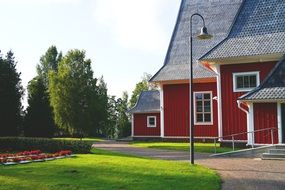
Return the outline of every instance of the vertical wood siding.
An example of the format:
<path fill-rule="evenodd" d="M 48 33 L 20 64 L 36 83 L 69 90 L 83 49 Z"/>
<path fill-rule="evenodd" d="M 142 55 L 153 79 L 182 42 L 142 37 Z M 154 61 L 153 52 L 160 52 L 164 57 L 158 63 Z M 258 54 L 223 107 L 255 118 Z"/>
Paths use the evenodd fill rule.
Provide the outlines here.
<path fill-rule="evenodd" d="M 165 136 L 170 137 L 172 136 L 177 137 L 181 136 L 182 137 L 189 136 L 189 84 L 174 84 L 172 85 L 164 85 L 163 89 L 164 91 L 164 122 Z M 195 125 L 194 136 L 197 137 L 213 137 L 218 135 L 218 130 L 217 107 L 217 101 L 212 100 L 213 110 L 213 125 Z M 193 92 L 206 91 L 211 91 L 214 98 L 217 94 L 216 83 L 195 83 L 193 87 Z"/>
<path fill-rule="evenodd" d="M 254 130 L 264 129 L 269 128 L 277 128 L 275 129 L 273 134 L 274 138 L 274 143 L 278 143 L 278 139 L 277 112 L 277 104 L 275 103 L 255 103 L 254 106 Z M 271 144 L 272 140 L 271 139 L 271 132 L 269 131 L 263 131 L 259 132 L 255 132 L 255 143 L 262 144 Z"/>
<path fill-rule="evenodd" d="M 134 136 L 160 136 L 160 113 L 149 113 L 147 114 L 134 114 Z M 156 116 L 156 126 L 155 128 L 151 128 L 147 127 L 147 117 L 150 116 Z"/>
<path fill-rule="evenodd" d="M 221 88 L 222 94 L 221 92 L 222 100 L 222 120 L 223 136 L 237 133 L 246 132 L 247 130 L 247 121 L 246 114 L 238 108 L 237 103 L 237 99 L 241 96 L 247 92 L 233 92 L 233 73 L 239 72 L 243 72 L 260 71 L 260 79 L 262 82 L 274 66 L 276 62 L 268 62 L 266 63 L 255 63 L 241 64 L 225 65 L 221 65 L 221 82 L 222 80 Z M 240 140 L 247 140 L 247 134 L 236 137 Z"/>

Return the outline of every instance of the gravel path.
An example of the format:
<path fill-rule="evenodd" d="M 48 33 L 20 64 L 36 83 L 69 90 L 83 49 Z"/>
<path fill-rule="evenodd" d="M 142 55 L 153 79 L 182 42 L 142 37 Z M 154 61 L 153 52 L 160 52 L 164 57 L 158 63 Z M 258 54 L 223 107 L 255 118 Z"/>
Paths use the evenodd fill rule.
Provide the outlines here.
<path fill-rule="evenodd" d="M 215 170 L 221 175 L 223 182 L 222 186 L 222 190 L 285 190 L 285 161 L 276 161 L 266 160 L 247 158 L 209 158 L 209 154 L 205 153 L 195 153 L 195 157 L 196 163 L 200 164 Z M 105 141 L 94 144 L 93 147 L 106 150 L 134 155 L 138 156 L 149 157 L 158 159 L 180 161 L 189 161 L 189 153 L 187 152 L 166 150 L 152 149 L 146 148 L 134 147 L 123 142 L 108 141 Z"/>

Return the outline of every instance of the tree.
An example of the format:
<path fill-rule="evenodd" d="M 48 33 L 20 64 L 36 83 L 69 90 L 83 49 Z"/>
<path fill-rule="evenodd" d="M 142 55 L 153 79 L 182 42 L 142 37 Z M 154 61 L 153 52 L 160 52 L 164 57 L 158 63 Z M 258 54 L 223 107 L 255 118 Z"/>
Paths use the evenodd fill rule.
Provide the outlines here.
<path fill-rule="evenodd" d="M 48 83 L 49 79 L 48 74 L 51 71 L 57 72 L 58 64 L 62 57 L 62 53 L 58 53 L 56 46 L 51 46 L 46 52 L 40 59 L 40 63 L 37 66 L 37 72 L 38 76 L 37 76 L 29 82 L 28 91 L 28 101 L 29 105 L 26 111 L 25 120 L 24 134 L 27 136 L 52 137 L 56 129 L 56 125 L 53 118 L 53 111 L 50 105 L 50 101 L 48 89 Z"/>
<path fill-rule="evenodd" d="M 108 96 L 108 101 L 107 114 L 108 116 L 106 124 L 103 129 L 103 133 L 106 137 L 111 138 L 116 138 L 117 136 L 117 117 L 118 113 L 117 106 L 117 101 L 115 96 L 110 96 L 109 98 Z"/>
<path fill-rule="evenodd" d="M 62 58 L 62 54 L 61 52 L 59 53 L 56 47 L 57 46 L 53 46 L 49 47 L 45 54 L 40 58 L 40 62 L 37 66 L 37 72 L 38 76 L 42 78 L 45 88 L 49 89 L 48 88 L 48 75 L 49 71 L 57 71 L 58 65 Z"/>
<path fill-rule="evenodd" d="M 55 130 L 55 126 L 54 121 L 52 116 L 52 112 L 51 108 L 49 104 L 49 100 L 46 88 L 43 81 L 42 77 L 38 76 L 37 76 L 29 82 L 28 87 L 28 103 L 29 105 L 26 111 L 27 111 L 24 124 L 24 132 L 25 136 L 36 137 L 52 137 L 54 134 Z"/>
<path fill-rule="evenodd" d="M 95 122 L 93 113 L 94 114 L 91 110 L 96 109 L 95 99 L 97 99 L 96 94 L 96 84 L 97 80 L 93 78 L 93 72 L 91 69 L 91 59 L 85 59 L 85 51 L 75 50 L 71 50 L 62 59 L 59 63 L 58 68 L 58 72 L 51 71 L 49 75 L 49 89 L 50 95 L 51 105 L 54 111 L 55 121 L 59 127 L 68 131 L 72 134 L 76 134 L 85 135 L 89 134 L 93 127 Z"/>
<path fill-rule="evenodd" d="M 22 97 L 24 93 L 23 86 L 22 88 L 20 76 L 21 74 L 17 72 L 15 59 L 12 51 L 9 51 L 4 59 L 0 53 L 0 136 L 15 136 L 19 134 L 22 121 L 22 110 L 23 108 L 21 102 Z"/>
<path fill-rule="evenodd" d="M 96 89 L 93 93 L 92 100 L 93 101 L 92 105 L 94 105 L 90 111 L 93 116 L 93 125 L 91 135 L 94 136 L 100 136 L 104 137 L 113 136 L 109 133 L 113 133 L 108 129 L 112 126 L 109 126 L 108 117 L 108 109 L 109 103 L 108 105 L 109 98 L 107 94 L 107 85 L 104 80 L 103 75 L 96 83 Z"/>
<path fill-rule="evenodd" d="M 117 106 L 118 114 L 117 118 L 118 122 L 118 136 L 119 138 L 124 137 L 130 136 L 131 134 L 131 128 L 130 117 L 127 113 L 128 107 L 128 96 L 127 92 L 123 92 L 123 96 L 117 100 Z"/>
<path fill-rule="evenodd" d="M 156 85 L 151 84 L 148 82 L 151 78 L 152 76 L 150 74 L 144 73 L 143 77 L 142 78 L 142 82 L 141 80 L 138 84 L 137 82 L 135 89 L 133 90 L 131 98 L 129 103 L 131 108 L 132 107 L 135 106 L 135 105 L 137 102 L 139 96 L 142 91 L 147 90 L 152 90 L 157 88 Z"/>

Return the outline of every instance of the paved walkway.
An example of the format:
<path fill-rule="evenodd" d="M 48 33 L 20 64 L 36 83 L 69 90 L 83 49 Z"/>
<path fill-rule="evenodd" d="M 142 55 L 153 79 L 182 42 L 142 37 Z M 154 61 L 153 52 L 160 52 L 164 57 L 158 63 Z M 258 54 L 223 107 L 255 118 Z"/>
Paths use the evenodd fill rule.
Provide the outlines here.
<path fill-rule="evenodd" d="M 213 169 L 217 171 L 221 176 L 223 181 L 222 188 L 224 190 L 285 190 L 285 161 L 272 161 L 256 159 L 246 158 L 209 158 L 209 154 L 201 153 L 196 153 L 196 163 L 200 164 Z M 185 161 L 189 161 L 189 153 L 187 152 L 154 149 L 134 147 L 122 142 L 104 141 L 93 145 L 94 147 L 106 150 L 134 155 L 166 160 Z"/>

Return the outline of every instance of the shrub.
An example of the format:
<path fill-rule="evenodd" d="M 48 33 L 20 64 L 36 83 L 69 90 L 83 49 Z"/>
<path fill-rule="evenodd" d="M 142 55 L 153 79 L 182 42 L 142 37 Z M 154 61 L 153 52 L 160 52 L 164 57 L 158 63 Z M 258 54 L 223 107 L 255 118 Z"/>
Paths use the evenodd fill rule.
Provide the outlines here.
<path fill-rule="evenodd" d="M 37 138 L 15 137 L 0 137 L 0 152 L 7 152 L 5 151 L 14 152 L 18 151 L 35 150 L 40 150 L 44 152 L 57 152 L 63 150 L 69 150 L 73 152 L 74 153 L 85 154 L 90 152 L 92 144 L 92 142 L 85 141 L 71 140 L 59 140 L 43 138 Z"/>

